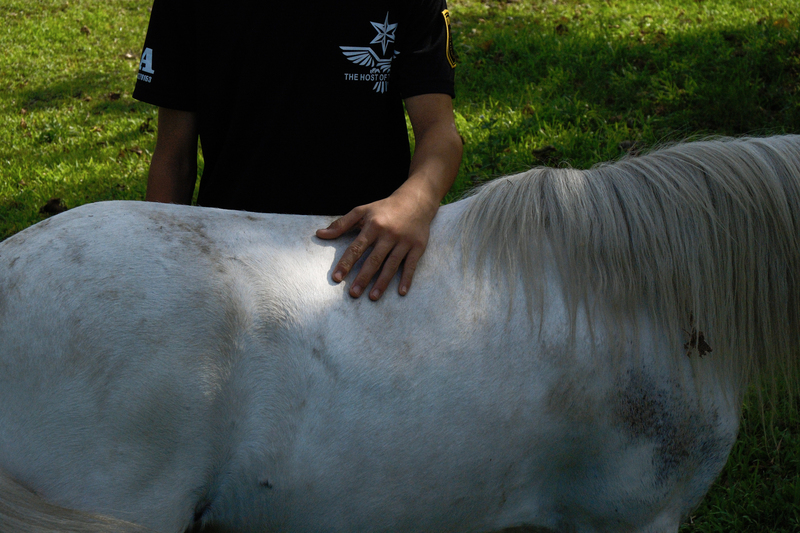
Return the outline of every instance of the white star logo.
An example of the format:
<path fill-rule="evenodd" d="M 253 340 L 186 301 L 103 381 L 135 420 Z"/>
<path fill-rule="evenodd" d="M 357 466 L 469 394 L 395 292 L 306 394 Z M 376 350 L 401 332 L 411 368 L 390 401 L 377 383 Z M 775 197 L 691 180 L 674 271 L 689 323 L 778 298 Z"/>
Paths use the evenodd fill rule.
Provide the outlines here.
<path fill-rule="evenodd" d="M 372 40 L 370 44 L 381 43 L 383 52 L 384 55 L 386 53 L 387 45 L 395 41 L 395 31 L 397 27 L 398 23 L 392 24 L 388 24 L 388 17 L 389 13 L 387 11 L 384 23 L 370 22 L 378 33 L 376 37 Z"/>

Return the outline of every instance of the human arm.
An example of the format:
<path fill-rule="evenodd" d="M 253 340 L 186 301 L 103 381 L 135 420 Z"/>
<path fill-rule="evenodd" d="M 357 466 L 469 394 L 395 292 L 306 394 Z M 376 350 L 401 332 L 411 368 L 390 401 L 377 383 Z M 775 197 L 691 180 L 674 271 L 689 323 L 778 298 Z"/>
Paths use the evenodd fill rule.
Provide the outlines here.
<path fill-rule="evenodd" d="M 156 146 L 151 162 L 148 177 L 146 200 L 167 203 L 190 204 L 191 202 L 197 176 L 197 164 L 198 126 L 197 113 L 158 107 L 158 128 Z"/>
<path fill-rule="evenodd" d="M 401 296 L 407 294 L 418 262 L 427 245 L 431 223 L 443 198 L 454 182 L 462 156 L 462 141 L 455 127 L 451 97 L 446 94 L 424 94 L 407 98 L 405 103 L 415 136 L 415 149 L 410 166 L 408 179 L 387 198 L 355 208 L 326 228 L 317 231 L 317 236 L 326 239 L 335 239 L 354 227 L 360 227 L 360 232 L 345 252 L 334 269 L 332 277 L 335 282 L 341 282 L 371 245 L 372 249 L 350 287 L 350 295 L 357 298 L 361 295 L 372 278 L 380 271 L 368 297 L 373 300 L 379 300 L 402 263 L 402 272 L 398 291 Z"/>

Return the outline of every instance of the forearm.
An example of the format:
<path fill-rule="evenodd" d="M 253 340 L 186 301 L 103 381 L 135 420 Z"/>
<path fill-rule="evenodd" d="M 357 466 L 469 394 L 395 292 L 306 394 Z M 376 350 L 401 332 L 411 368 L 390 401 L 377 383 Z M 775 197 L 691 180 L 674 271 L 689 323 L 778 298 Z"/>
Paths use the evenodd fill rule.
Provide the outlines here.
<path fill-rule="evenodd" d="M 197 114 L 160 108 L 159 113 L 157 142 L 149 170 L 146 201 L 185 204 L 191 203 L 197 176 Z"/>
<path fill-rule="evenodd" d="M 171 157 L 156 150 L 153 156 L 148 175 L 147 190 L 145 200 L 150 201 L 168 203 L 187 204 L 191 203 L 197 172 L 196 159 L 189 161 L 184 159 Z"/>
<path fill-rule="evenodd" d="M 432 211 L 431 219 L 435 214 L 442 200 L 454 183 L 462 157 L 462 141 L 453 123 L 441 123 L 428 128 L 423 132 L 416 132 L 415 149 L 411 162 L 408 179 L 398 191 L 418 195 L 418 201 Z"/>
<path fill-rule="evenodd" d="M 410 198 L 427 213 L 428 223 L 433 219 L 442 200 L 454 182 L 462 158 L 462 142 L 455 126 L 451 98 L 445 94 L 425 94 L 405 99 L 405 104 L 412 125 L 415 138 L 415 149 L 411 161 L 408 180 L 394 193 Z"/>

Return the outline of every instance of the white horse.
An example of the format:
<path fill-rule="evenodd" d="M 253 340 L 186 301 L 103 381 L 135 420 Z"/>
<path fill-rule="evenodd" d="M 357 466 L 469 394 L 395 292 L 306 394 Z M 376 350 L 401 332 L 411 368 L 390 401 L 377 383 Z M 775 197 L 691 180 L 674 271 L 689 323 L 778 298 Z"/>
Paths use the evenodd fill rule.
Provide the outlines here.
<path fill-rule="evenodd" d="M 800 136 L 688 143 L 590 170 L 542 169 L 494 181 L 469 198 L 442 208 L 408 297 L 389 292 L 378 302 L 350 299 L 345 286 L 330 282 L 331 269 L 346 244 L 321 241 L 312 236 L 327 221 L 313 217 L 267 215 L 135 202 L 98 203 L 65 212 L 5 240 L 0 251 L 0 532 L 101 531 L 180 533 L 189 530 L 250 532 L 433 531 L 673 532 L 699 502 L 723 467 L 736 437 L 744 386 L 759 372 L 796 382 L 800 331 Z"/>

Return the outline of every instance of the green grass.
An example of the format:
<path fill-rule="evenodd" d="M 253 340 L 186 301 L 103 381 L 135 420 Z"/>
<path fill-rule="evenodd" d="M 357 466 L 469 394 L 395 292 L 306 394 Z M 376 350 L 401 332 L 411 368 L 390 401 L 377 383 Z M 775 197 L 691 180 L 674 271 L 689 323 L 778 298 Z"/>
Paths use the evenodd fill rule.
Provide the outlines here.
<path fill-rule="evenodd" d="M 42 219 L 38 211 L 50 198 L 59 197 L 70 207 L 89 202 L 112 199 L 142 199 L 145 191 L 145 177 L 155 139 L 155 110 L 150 106 L 136 102 L 130 97 L 142 41 L 149 14 L 147 1 L 0 1 L 0 46 L 3 51 L 0 61 L 0 224 L 0 240 Z"/>
<path fill-rule="evenodd" d="M 774 2 L 761 6 L 754 2 L 718 1 L 646 3 L 616 1 L 587 3 L 555 1 L 481 2 L 462 0 L 451 3 L 455 25 L 455 46 L 460 57 L 456 106 L 459 127 L 467 145 L 457 193 L 477 181 L 543 164 L 584 167 L 622 155 L 621 143 L 643 148 L 674 140 L 709 135 L 768 134 L 800 130 L 800 41 L 796 1 Z"/>
<path fill-rule="evenodd" d="M 669 141 L 707 136 L 800 132 L 800 8 L 795 0 L 757 2 L 710 0 L 645 3 L 631 1 L 581 2 L 553 0 L 484 1 L 450 0 L 458 56 L 456 118 L 465 143 L 464 163 L 449 201 L 483 180 L 540 165 L 569 165 L 580 168 Z M 59 197 L 70 207 L 103 199 L 143 199 L 148 165 L 155 141 L 155 109 L 130 98 L 149 13 L 148 0 L 0 0 L 0 235 L 0 240 L 46 217 L 38 211 L 50 198 Z M 749 531 L 800 531 L 800 421 L 788 401 L 768 409 L 764 419 L 773 424 L 766 432 L 756 398 L 751 395 L 745 408 L 742 430 L 725 470 L 683 532 Z"/>

